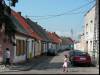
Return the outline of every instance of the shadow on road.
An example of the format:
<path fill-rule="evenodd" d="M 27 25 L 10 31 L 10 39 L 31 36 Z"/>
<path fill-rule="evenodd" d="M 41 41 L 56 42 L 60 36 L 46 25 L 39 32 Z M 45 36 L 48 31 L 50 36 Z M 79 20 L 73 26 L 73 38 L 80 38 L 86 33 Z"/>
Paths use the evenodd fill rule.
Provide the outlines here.
<path fill-rule="evenodd" d="M 41 66 L 34 67 L 32 69 L 35 69 L 35 70 L 46 70 L 46 69 L 60 69 L 62 67 L 62 63 L 58 62 L 57 63 L 46 63 L 46 65 L 43 66 L 42 64 Z M 48 65 L 47 64 L 48 64 Z"/>
<path fill-rule="evenodd" d="M 36 62 L 34 62 L 33 66 L 32 64 L 32 69 L 30 70 L 39 70 L 52 69 L 58 69 L 62 68 L 63 61 L 61 62 L 51 62 L 51 60 L 56 56 L 44 56 L 46 57 L 42 58 Z M 57 55 L 58 57 L 60 53 L 63 53 L 61 52 Z M 60 61 L 60 58 L 59 59 Z M 56 61 L 56 60 L 55 59 L 55 61 Z"/>

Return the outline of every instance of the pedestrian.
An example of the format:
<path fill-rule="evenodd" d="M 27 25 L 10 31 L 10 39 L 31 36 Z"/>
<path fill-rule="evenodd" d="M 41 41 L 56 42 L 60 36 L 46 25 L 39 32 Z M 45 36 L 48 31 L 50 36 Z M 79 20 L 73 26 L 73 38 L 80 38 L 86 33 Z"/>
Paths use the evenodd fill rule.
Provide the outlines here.
<path fill-rule="evenodd" d="M 65 56 L 63 66 L 63 72 L 66 72 L 64 71 L 68 72 L 68 56 L 67 55 L 63 55 Z"/>
<path fill-rule="evenodd" d="M 6 58 L 5 66 L 10 65 L 10 52 L 9 48 L 6 48 L 5 56 Z"/>

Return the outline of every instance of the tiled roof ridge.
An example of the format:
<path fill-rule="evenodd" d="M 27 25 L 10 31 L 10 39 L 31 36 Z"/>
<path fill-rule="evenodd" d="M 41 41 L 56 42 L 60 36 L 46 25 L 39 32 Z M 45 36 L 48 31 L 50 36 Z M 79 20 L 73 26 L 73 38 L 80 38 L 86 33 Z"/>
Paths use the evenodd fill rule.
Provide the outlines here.
<path fill-rule="evenodd" d="M 16 17 L 16 18 L 27 31 L 29 32 L 30 36 L 34 37 L 34 38 L 42 40 L 38 35 L 34 32 L 33 31 L 25 21 L 17 12 L 13 11 L 12 10 L 12 15 Z"/>

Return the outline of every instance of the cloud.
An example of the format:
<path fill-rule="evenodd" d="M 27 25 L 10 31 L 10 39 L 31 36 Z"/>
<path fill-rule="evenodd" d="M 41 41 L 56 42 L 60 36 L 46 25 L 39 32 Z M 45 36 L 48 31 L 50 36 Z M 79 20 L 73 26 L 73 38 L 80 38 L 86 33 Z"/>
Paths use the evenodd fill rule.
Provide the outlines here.
<path fill-rule="evenodd" d="M 71 37 L 71 36 L 70 32 L 57 31 L 54 31 L 60 36 L 62 36 Z M 73 39 L 78 40 L 79 40 L 79 34 L 83 33 L 81 32 L 74 32 L 73 37 Z"/>
<path fill-rule="evenodd" d="M 65 36 L 69 37 L 71 35 L 67 32 L 57 31 L 54 31 L 60 36 Z"/>

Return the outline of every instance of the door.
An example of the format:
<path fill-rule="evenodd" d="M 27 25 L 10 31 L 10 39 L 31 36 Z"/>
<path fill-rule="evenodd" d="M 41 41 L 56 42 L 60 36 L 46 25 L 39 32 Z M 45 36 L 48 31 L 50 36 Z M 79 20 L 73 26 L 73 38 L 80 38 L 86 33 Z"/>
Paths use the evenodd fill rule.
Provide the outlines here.
<path fill-rule="evenodd" d="M 26 41 L 26 60 L 28 60 L 29 56 L 29 41 Z"/>

